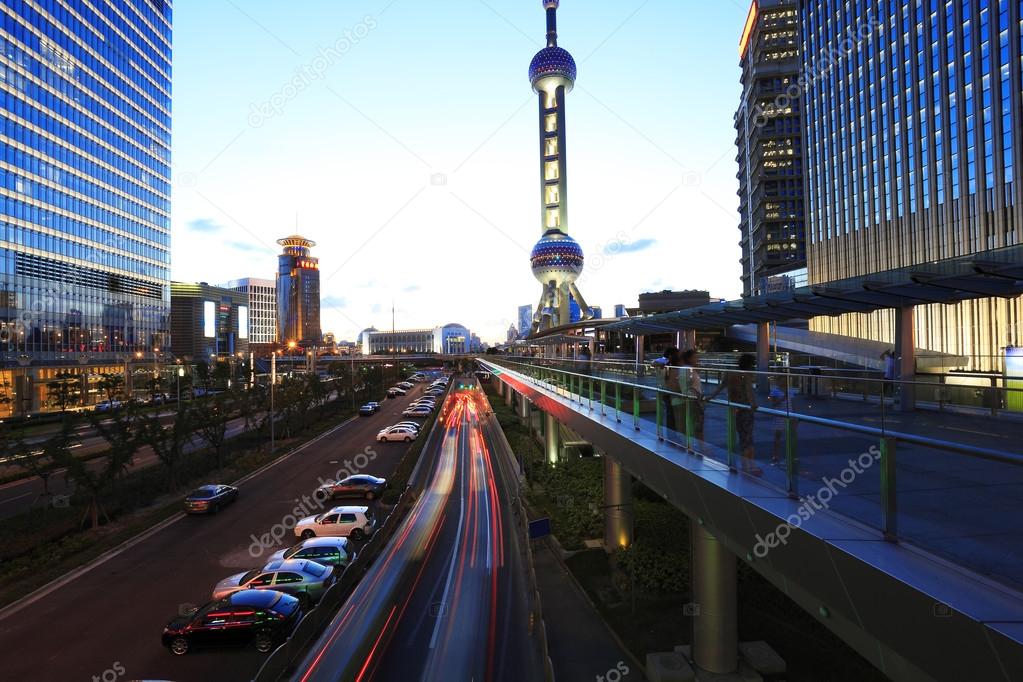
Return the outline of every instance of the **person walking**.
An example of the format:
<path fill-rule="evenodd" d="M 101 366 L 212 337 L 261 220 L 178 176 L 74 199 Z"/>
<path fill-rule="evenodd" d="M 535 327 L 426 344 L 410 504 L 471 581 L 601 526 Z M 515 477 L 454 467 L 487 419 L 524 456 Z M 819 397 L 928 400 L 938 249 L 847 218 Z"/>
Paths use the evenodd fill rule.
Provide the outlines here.
<path fill-rule="evenodd" d="M 681 364 L 685 375 L 682 380 L 685 384 L 683 388 L 686 399 L 682 406 L 687 410 L 692 426 L 691 436 L 699 441 L 701 451 L 704 438 L 705 408 L 706 400 L 703 393 L 702 378 L 698 370 L 699 364 L 699 355 L 696 349 L 688 349 L 681 354 Z M 682 412 L 680 420 L 687 428 L 686 412 Z"/>

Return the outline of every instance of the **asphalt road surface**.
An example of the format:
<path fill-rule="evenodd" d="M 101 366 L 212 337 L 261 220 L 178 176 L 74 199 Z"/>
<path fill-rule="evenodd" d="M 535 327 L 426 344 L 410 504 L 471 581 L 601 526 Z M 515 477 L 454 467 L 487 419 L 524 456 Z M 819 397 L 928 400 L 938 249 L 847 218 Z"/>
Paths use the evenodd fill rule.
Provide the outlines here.
<path fill-rule="evenodd" d="M 542 663 L 531 638 L 528 602 L 528 573 L 510 502 L 515 490 L 507 456 L 493 454 L 484 430 L 487 410 L 486 398 L 478 391 L 457 391 L 447 409 L 442 440 L 432 455 L 436 455 L 425 490 L 361 584 L 302 662 L 292 679 L 304 682 L 368 681 L 399 682 L 410 680 L 430 682 L 543 679 Z"/>
<path fill-rule="evenodd" d="M 312 514 L 320 512 L 311 498 L 321 479 L 335 478 L 347 459 L 352 470 L 355 460 L 367 464 L 360 472 L 389 477 L 408 448 L 405 443 L 376 443 L 376 431 L 399 420 L 402 409 L 423 389 L 419 387 L 400 399 L 384 401 L 382 410 L 372 417 L 358 418 L 329 432 L 281 462 L 241 485 L 240 500 L 217 515 L 183 517 L 114 557 L 16 611 L 0 610 L 0 677 L 6 680 L 56 682 L 99 679 L 150 679 L 195 682 L 251 680 L 265 658 L 253 649 L 214 649 L 174 656 L 160 644 L 163 626 L 183 608 L 208 602 L 215 583 L 228 575 L 261 566 L 270 554 L 297 541 L 288 529 L 281 544 L 265 547 L 256 541 L 262 534 L 284 530 L 285 520 L 305 497 Z"/>

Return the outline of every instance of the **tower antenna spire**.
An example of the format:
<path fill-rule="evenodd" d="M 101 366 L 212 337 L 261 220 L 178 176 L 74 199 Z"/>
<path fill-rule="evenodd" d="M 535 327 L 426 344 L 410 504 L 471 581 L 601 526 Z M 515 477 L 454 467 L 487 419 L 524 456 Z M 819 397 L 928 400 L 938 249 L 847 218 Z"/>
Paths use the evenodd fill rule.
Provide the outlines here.
<path fill-rule="evenodd" d="M 547 19 L 547 43 L 548 47 L 557 47 L 557 10 L 559 7 L 559 0 L 544 0 L 544 5 L 546 9 Z"/>

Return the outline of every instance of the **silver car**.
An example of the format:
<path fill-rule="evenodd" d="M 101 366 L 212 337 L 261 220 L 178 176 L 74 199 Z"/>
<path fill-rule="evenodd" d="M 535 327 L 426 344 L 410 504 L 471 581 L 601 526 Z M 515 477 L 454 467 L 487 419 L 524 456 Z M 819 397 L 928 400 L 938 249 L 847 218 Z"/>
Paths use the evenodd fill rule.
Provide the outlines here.
<path fill-rule="evenodd" d="M 310 560 L 279 560 L 275 559 L 266 564 L 262 569 L 256 569 L 230 576 L 219 582 L 213 590 L 212 596 L 214 600 L 222 599 L 238 591 L 249 589 L 264 589 L 280 591 L 294 596 L 305 606 L 316 603 L 327 589 L 336 582 L 333 569 Z"/>
<path fill-rule="evenodd" d="M 271 556 L 269 560 L 309 560 L 327 566 L 335 567 L 334 572 L 338 573 L 346 567 L 354 557 L 354 553 L 350 550 L 347 537 L 313 537 L 302 541 L 291 547 L 278 551 Z"/>

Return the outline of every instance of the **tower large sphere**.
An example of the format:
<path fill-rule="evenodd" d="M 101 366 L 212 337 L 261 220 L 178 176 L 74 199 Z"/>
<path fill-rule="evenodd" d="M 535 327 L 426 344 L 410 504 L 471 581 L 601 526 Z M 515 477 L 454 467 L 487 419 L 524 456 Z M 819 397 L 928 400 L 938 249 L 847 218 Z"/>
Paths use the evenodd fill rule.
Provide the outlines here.
<path fill-rule="evenodd" d="M 570 236 L 558 230 L 545 233 L 534 247 L 531 253 L 531 264 L 533 274 L 540 283 L 545 285 L 553 280 L 558 284 L 574 282 L 583 271 L 584 263 L 584 256 L 581 246 Z"/>
<path fill-rule="evenodd" d="M 555 46 L 542 48 L 534 57 L 529 68 L 529 77 L 534 90 L 542 90 L 540 81 L 547 79 L 553 79 L 559 82 L 564 82 L 567 90 L 571 90 L 577 75 L 577 66 L 571 54 L 563 48 Z"/>

